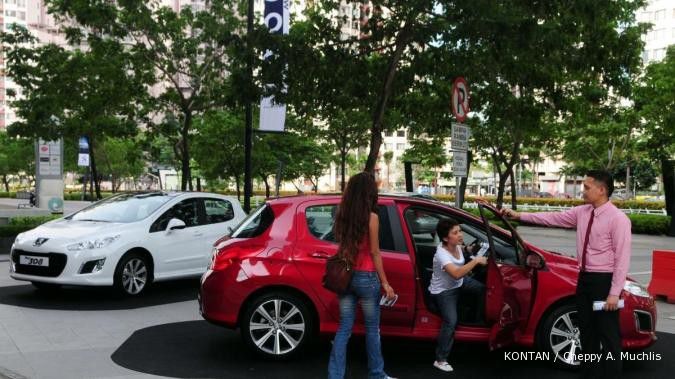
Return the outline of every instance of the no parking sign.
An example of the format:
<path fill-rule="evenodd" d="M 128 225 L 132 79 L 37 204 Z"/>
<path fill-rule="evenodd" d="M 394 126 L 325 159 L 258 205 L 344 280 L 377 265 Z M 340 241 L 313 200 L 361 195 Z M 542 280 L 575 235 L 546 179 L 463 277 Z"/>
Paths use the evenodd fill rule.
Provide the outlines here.
<path fill-rule="evenodd" d="M 457 77 L 453 83 L 452 87 L 451 104 L 452 112 L 456 119 L 460 123 L 465 121 L 470 110 L 469 107 L 469 89 L 468 85 L 466 81 L 463 77 Z"/>

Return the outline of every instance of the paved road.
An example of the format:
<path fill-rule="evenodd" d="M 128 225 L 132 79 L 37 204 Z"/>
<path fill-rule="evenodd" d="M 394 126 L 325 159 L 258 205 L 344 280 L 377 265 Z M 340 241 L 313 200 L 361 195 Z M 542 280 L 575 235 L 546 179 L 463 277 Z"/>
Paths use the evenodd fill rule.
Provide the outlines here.
<path fill-rule="evenodd" d="M 244 347 L 238 333 L 206 323 L 197 315 L 194 295 L 198 285 L 197 281 L 185 281 L 159 286 L 141 300 L 118 299 L 107 290 L 68 288 L 54 295 L 41 294 L 28 285 L 0 280 L 0 376 L 19 378 L 139 378 L 162 377 L 197 378 L 287 378 L 312 379 L 324 377 L 330 344 L 329 339 L 325 338 L 303 355 L 290 362 L 262 361 Z M 504 355 L 514 350 L 489 352 L 484 345 L 458 344 L 451 358 L 457 374 L 481 378 L 540 378 L 575 378 L 575 373 L 552 368 L 549 361 L 509 361 Z M 431 367 L 434 345 L 430 342 L 383 338 L 384 353 L 389 373 L 402 378 L 445 378 L 449 376 Z M 624 378 L 664 377 L 675 370 L 675 334 L 659 333 L 659 342 L 648 350 L 661 356 L 660 360 L 626 362 Z M 363 338 L 355 338 L 350 345 L 348 378 L 366 378 L 365 348 Z"/>

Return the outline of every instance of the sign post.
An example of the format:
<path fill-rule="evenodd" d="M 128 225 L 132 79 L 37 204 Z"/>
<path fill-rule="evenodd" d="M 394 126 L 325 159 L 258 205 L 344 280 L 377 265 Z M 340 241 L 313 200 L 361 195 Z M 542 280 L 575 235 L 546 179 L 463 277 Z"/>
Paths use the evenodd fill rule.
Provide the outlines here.
<path fill-rule="evenodd" d="M 469 88 L 466 80 L 462 77 L 457 77 L 453 83 L 451 93 L 451 106 L 452 112 L 458 122 L 452 124 L 451 139 L 451 149 L 453 153 L 453 174 L 456 178 L 455 199 L 455 204 L 459 209 L 463 202 L 463 191 L 460 191 L 461 178 L 466 178 L 468 175 L 468 165 L 467 152 L 469 149 L 468 142 L 470 134 L 470 128 L 462 123 L 465 121 L 470 110 L 469 105 Z"/>
<path fill-rule="evenodd" d="M 62 159 L 63 155 L 63 140 L 51 141 L 45 141 L 40 138 L 36 144 L 36 195 L 37 207 L 42 208 L 46 207 L 53 213 L 63 213 L 63 163 Z"/>

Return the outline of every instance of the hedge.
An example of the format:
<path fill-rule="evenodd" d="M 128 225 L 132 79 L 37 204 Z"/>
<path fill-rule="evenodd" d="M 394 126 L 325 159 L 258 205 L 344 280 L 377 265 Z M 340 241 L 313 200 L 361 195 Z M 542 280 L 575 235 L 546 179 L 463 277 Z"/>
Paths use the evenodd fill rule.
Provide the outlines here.
<path fill-rule="evenodd" d="M 584 199 L 578 199 L 544 198 L 539 198 L 517 197 L 517 204 L 543 205 L 558 206 L 576 206 L 584 204 Z M 645 209 L 660 210 L 665 208 L 665 201 L 651 201 L 629 200 L 611 200 L 618 208 L 625 209 Z M 455 198 L 454 195 L 434 195 L 433 197 L 441 201 L 448 202 L 454 202 Z M 496 197 L 492 196 L 488 196 L 480 198 L 492 202 L 496 202 Z M 472 196 L 465 197 L 465 201 L 470 202 L 474 202 L 479 198 Z M 504 198 L 504 204 L 511 204 L 511 198 L 509 196 Z"/>
<path fill-rule="evenodd" d="M 671 217 L 669 216 L 654 215 L 634 214 L 629 214 L 628 216 L 631 221 L 632 227 L 631 231 L 635 234 L 664 235 L 668 233 Z M 473 208 L 469 208 L 464 210 L 479 217 L 480 217 L 479 209 Z M 509 220 L 510 223 L 516 227 L 522 224 L 517 221 Z M 488 219 L 492 221 L 495 217 L 488 211 Z M 501 222 L 497 220 L 496 225 L 503 226 Z"/>

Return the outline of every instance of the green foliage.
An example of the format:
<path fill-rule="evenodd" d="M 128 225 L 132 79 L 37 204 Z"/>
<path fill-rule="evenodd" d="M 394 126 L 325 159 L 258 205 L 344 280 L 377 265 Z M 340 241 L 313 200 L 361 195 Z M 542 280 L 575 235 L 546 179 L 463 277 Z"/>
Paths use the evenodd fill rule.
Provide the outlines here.
<path fill-rule="evenodd" d="M 33 228 L 47 222 L 62 217 L 55 215 L 50 215 L 46 216 L 16 216 L 9 219 L 9 225 L 14 226 L 25 226 Z"/>
<path fill-rule="evenodd" d="M 633 214 L 627 215 L 631 221 L 632 229 L 631 227 L 632 233 L 641 234 L 663 235 L 668 233 L 669 226 L 671 218 L 670 216 L 649 215 Z"/>
<path fill-rule="evenodd" d="M 23 138 L 12 137 L 0 130 L 0 179 L 4 187 L 5 191 L 9 191 L 9 185 L 8 176 L 13 175 L 26 174 L 32 176 L 35 170 L 34 148 L 31 140 Z"/>

